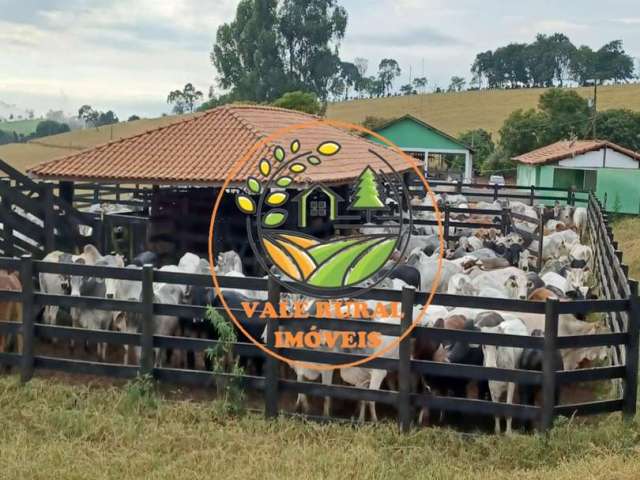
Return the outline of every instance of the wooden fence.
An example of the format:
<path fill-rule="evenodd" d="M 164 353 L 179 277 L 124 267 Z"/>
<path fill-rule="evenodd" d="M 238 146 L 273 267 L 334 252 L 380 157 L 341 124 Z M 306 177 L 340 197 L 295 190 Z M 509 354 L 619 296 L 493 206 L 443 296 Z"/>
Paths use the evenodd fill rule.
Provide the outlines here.
<path fill-rule="evenodd" d="M 420 407 L 471 414 L 509 416 L 523 420 L 536 420 L 543 431 L 550 428 L 556 415 L 584 415 L 620 411 L 630 418 L 635 414 L 637 383 L 639 305 L 637 296 L 619 299 L 561 302 L 550 300 L 545 303 L 436 294 L 432 304 L 453 307 L 466 307 L 513 312 L 527 312 L 545 315 L 545 337 L 520 336 L 426 327 L 418 327 L 400 343 L 399 358 L 375 358 L 365 366 L 399 373 L 398 391 L 366 389 L 295 381 L 278 376 L 277 360 L 267 356 L 264 377 L 243 375 L 238 378 L 245 389 L 263 391 L 266 415 L 271 418 L 279 413 L 279 396 L 286 392 L 361 401 L 369 401 L 396 406 L 399 425 L 404 430 L 410 429 L 415 409 Z M 51 370 L 131 379 L 140 374 L 149 374 L 159 381 L 214 387 L 216 378 L 229 378 L 228 374 L 170 368 L 153 368 L 153 348 L 201 351 L 217 344 L 215 340 L 157 336 L 151 330 L 154 314 L 187 317 L 203 317 L 203 307 L 153 303 L 153 282 L 211 286 L 211 276 L 157 271 L 149 265 L 140 270 L 35 261 L 27 255 L 20 259 L 0 259 L 0 268 L 20 271 L 23 292 L 0 291 L 0 300 L 21 302 L 23 307 L 23 324 L 0 321 L 0 334 L 22 334 L 24 350 L 20 353 L 0 353 L 0 363 L 19 368 L 22 380 L 27 382 L 37 369 Z M 410 356 L 410 341 L 419 330 L 437 340 L 536 349 L 544 351 L 544 367 L 542 371 L 515 370 L 414 360 Z M 543 392 L 543 406 L 509 404 L 474 399 L 421 394 L 411 391 L 411 375 L 429 376 L 512 382 L 539 386 Z M 141 301 L 128 301 L 46 294 L 34 290 L 34 279 L 41 273 L 51 273 L 125 279 L 143 282 Z M 46 305 L 135 312 L 143 314 L 142 331 L 138 334 L 81 329 L 36 323 L 39 310 Z M 35 338 L 53 338 L 141 346 L 141 365 L 122 365 L 40 355 L 36 350 Z M 364 294 L 352 294 L 356 298 L 401 303 L 403 315 L 400 325 L 358 320 L 311 318 L 299 321 L 301 325 L 311 323 L 321 325 L 323 329 L 371 332 L 397 337 L 413 322 L 413 307 L 426 301 L 428 294 L 405 287 L 402 291 L 372 290 Z M 594 346 L 621 346 L 626 350 L 625 364 L 568 371 L 555 371 L 553 360 L 556 350 Z M 564 313 L 623 312 L 629 320 L 624 331 L 591 335 L 558 336 L 559 316 Z M 555 404 L 556 387 L 578 382 L 623 379 L 625 388 L 619 398 L 573 404 Z M 277 351 L 290 359 L 315 363 L 336 364 L 360 360 L 364 356 L 342 352 L 328 352 L 299 348 L 285 348 Z M 267 291 L 270 301 L 277 302 L 281 294 L 279 284 L 272 280 L 224 277 L 219 279 L 222 288 Z M 253 344 L 236 343 L 235 354 L 264 358 L 264 353 Z M 279 326 L 278 319 L 266 321 L 268 343 L 273 346 L 273 333 Z"/>

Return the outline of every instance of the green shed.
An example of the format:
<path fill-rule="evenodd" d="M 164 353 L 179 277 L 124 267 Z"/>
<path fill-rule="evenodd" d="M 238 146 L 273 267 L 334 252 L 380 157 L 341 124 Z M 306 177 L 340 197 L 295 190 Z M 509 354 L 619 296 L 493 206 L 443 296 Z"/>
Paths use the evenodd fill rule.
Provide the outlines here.
<path fill-rule="evenodd" d="M 464 157 L 464 165 L 463 178 L 465 182 L 471 182 L 473 178 L 473 151 L 466 145 L 450 135 L 439 130 L 414 116 L 408 114 L 377 128 L 375 132 L 391 141 L 405 152 L 424 163 L 426 175 L 442 169 L 444 162 L 444 157 L 450 155 L 459 155 Z M 372 136 L 367 137 L 372 140 L 381 143 L 378 139 Z"/>
<path fill-rule="evenodd" d="M 633 214 L 640 214 L 640 154 L 608 141 L 596 140 L 577 140 L 573 141 L 561 141 L 512 158 L 517 162 L 517 185 L 522 186 L 553 187 L 566 189 L 573 188 L 586 191 L 593 191 L 604 204 L 607 210 Z"/>

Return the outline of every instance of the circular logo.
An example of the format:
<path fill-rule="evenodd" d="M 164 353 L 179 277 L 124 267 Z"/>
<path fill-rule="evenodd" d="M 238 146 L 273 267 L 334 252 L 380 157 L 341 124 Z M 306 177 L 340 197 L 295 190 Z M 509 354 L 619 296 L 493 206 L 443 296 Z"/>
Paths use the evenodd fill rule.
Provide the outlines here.
<path fill-rule="evenodd" d="M 435 197 L 415 160 L 385 138 L 359 125 L 327 120 L 315 120 L 279 130 L 254 145 L 232 168 L 215 202 L 210 224 L 209 241 L 209 257 L 214 286 L 227 315 L 250 340 L 265 352 L 285 362 L 316 369 L 332 369 L 360 365 L 393 349 L 421 320 L 438 287 L 443 255 L 443 229 Z M 336 186 L 320 179 L 339 164 L 331 159 L 341 151 L 341 158 L 349 160 L 349 145 L 342 146 L 335 138 L 323 138 L 316 132 L 312 135 L 302 130 L 314 129 L 326 135 L 326 125 L 346 130 L 363 132 L 375 138 L 401 156 L 422 182 L 434 206 L 441 246 L 437 264 L 437 274 L 425 303 L 410 328 L 394 341 L 386 342 L 363 360 L 340 365 L 318 365 L 287 358 L 267 347 L 251 335 L 226 302 L 219 285 L 214 266 L 214 236 L 216 219 L 222 198 L 239 171 L 247 169 L 247 162 L 266 151 L 240 191 L 235 194 L 235 203 L 239 213 L 245 215 L 247 237 L 256 259 L 263 268 L 287 290 L 316 299 L 342 299 L 359 295 L 383 282 L 401 262 L 409 243 L 413 226 L 411 199 L 402 177 L 382 154 L 380 148 L 369 148 L 364 162 L 361 149 L 357 152 L 359 169 L 356 179 L 349 185 Z M 299 179 L 304 176 L 321 180 L 302 184 Z M 321 139 L 307 146 L 308 138 Z M 317 175 L 312 175 L 313 169 L 318 169 Z"/>

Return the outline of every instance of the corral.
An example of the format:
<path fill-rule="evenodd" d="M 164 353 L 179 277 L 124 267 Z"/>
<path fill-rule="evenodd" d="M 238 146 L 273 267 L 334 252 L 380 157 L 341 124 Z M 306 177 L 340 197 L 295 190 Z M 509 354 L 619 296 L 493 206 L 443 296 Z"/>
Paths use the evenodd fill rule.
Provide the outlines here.
<path fill-rule="evenodd" d="M 282 377 L 277 361 L 249 342 L 237 342 L 233 351 L 238 355 L 266 361 L 264 371 L 240 376 L 242 387 L 262 392 L 267 417 L 273 417 L 283 409 L 282 398 L 290 393 L 392 405 L 403 431 L 416 421 L 415 409 L 423 408 L 477 415 L 503 416 L 536 421 L 541 430 L 550 428 L 556 415 L 591 414 L 618 411 L 632 417 L 636 407 L 639 318 L 636 282 L 629 279 L 601 206 L 592 194 L 545 188 L 532 188 L 433 183 L 432 188 L 441 194 L 462 195 L 470 199 L 523 200 L 533 206 L 539 201 L 586 205 L 587 218 L 586 233 L 593 249 L 600 299 L 537 302 L 524 299 L 495 298 L 437 293 L 431 305 L 540 315 L 544 320 L 544 336 L 517 335 L 449 328 L 433 325 L 419 326 L 400 342 L 397 358 L 383 357 L 370 361 L 365 368 L 397 373 L 397 387 L 384 389 L 319 384 Z M 161 381 L 214 387 L 229 374 L 154 365 L 154 349 L 200 352 L 218 344 L 218 340 L 156 334 L 153 319 L 160 315 L 184 318 L 203 318 L 205 307 L 155 301 L 154 283 L 212 287 L 210 274 L 155 270 L 150 264 L 138 269 L 41 261 L 25 255 L 21 259 L 5 258 L 0 261 L 2 269 L 20 272 L 21 291 L 2 291 L 2 300 L 22 305 L 22 322 L 0 322 L 0 334 L 22 336 L 21 353 L 0 353 L 0 362 L 19 368 L 25 382 L 39 369 L 130 378 L 142 373 Z M 53 195 L 53 189 L 8 171 L 10 177 L 3 183 L 3 249 L 5 256 L 30 253 L 40 258 L 58 246 L 96 243 L 104 253 L 107 225 L 114 218 L 124 223 L 145 223 L 145 209 L 153 209 L 160 190 L 84 185 L 97 195 L 106 190 L 110 196 L 102 202 L 129 202 L 140 208 L 139 216 L 94 215 L 80 212 L 64 199 L 65 184 L 59 184 L 59 197 Z M 412 358 L 412 343 L 421 335 L 439 343 L 460 343 L 542 351 L 541 370 L 496 367 Z M 445 202 L 442 216 L 415 220 L 415 226 L 434 227 L 443 225 L 445 241 L 452 244 L 460 230 L 496 229 L 504 235 L 522 228 L 522 223 L 531 223 L 539 236 L 536 270 L 541 271 L 544 225 L 541 218 L 523 215 L 505 205 L 500 210 L 450 206 Z M 415 391 L 412 380 L 416 375 L 438 378 L 501 382 L 539 387 L 542 391 L 542 405 L 508 403 Z M 375 332 L 396 338 L 412 323 L 415 305 L 424 303 L 428 293 L 405 287 L 401 290 L 374 289 L 362 294 L 353 289 L 350 298 L 400 303 L 403 314 L 400 324 L 370 322 L 357 319 L 308 319 L 301 323 L 320 323 L 329 330 Z M 135 301 L 48 293 L 35 289 L 35 279 L 43 274 L 127 280 L 141 283 L 141 297 Z M 58 307 L 130 312 L 141 317 L 140 332 L 118 332 L 40 323 L 40 307 L 53 305 Z M 140 364 L 134 365 L 89 361 L 67 356 L 42 355 L 38 350 L 37 338 L 52 338 L 140 347 Z M 570 403 L 556 402 L 558 386 L 612 379 L 616 385 L 614 398 Z M 558 371 L 553 361 L 557 352 L 607 346 L 609 365 Z M 219 276 L 220 287 L 259 293 L 275 305 L 285 293 L 277 281 L 258 278 Z M 336 364 L 361 360 L 362 354 L 288 347 L 278 352 L 295 360 L 324 364 Z M 565 334 L 559 329 L 563 316 L 605 313 L 609 329 L 607 333 Z M 283 325 L 276 319 L 259 325 L 267 328 L 267 344 L 274 348 L 274 332 Z M 15 212 L 14 205 L 43 221 L 40 227 L 25 227 L 24 213 Z M 458 215 L 493 217 L 489 223 L 461 220 Z M 69 224 L 90 226 L 89 235 L 79 238 L 79 228 L 68 228 Z M 433 214 L 434 206 L 417 206 L 416 210 Z M 179 196 L 180 187 L 169 190 Z M 140 250 L 132 245 L 129 252 Z"/>

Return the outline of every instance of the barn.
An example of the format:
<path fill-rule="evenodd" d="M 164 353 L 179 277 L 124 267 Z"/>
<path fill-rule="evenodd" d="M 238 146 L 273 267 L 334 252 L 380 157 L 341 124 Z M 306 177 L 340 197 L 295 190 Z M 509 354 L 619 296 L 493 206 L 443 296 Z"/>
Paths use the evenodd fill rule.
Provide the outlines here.
<path fill-rule="evenodd" d="M 187 251 L 203 254 L 207 253 L 209 226 L 213 203 L 223 185 L 227 182 L 223 201 L 215 238 L 217 250 L 235 248 L 247 262 L 247 269 L 251 272 L 251 253 L 245 233 L 243 216 L 238 214 L 232 193 L 245 186 L 247 181 L 257 170 L 258 164 L 278 146 L 287 147 L 296 139 L 303 149 L 316 147 L 321 141 L 330 140 L 341 145 L 341 150 L 318 165 L 309 165 L 303 173 L 295 175 L 286 192 L 293 201 L 287 204 L 289 222 L 303 218 L 303 232 L 322 237 L 335 233 L 327 225 L 326 218 L 339 216 L 347 205 L 351 186 L 370 160 L 372 152 L 382 155 L 393 170 L 402 174 L 411 170 L 404 156 L 389 148 L 314 116 L 294 111 L 265 106 L 247 105 L 231 105 L 212 109 L 176 123 L 37 165 L 28 172 L 32 178 L 56 183 L 61 196 L 70 204 L 74 204 L 74 183 L 81 182 L 102 185 L 138 185 L 149 189 L 151 197 L 145 247 L 164 257 L 167 263 L 173 261 Z M 245 165 L 237 169 L 234 165 L 246 155 L 250 157 Z M 299 128 L 302 124 L 314 128 Z"/>
<path fill-rule="evenodd" d="M 513 158 L 517 163 L 517 185 L 522 186 L 551 187 L 563 189 L 574 189 L 584 191 L 593 191 L 602 202 L 607 210 L 621 213 L 640 214 L 640 190 L 638 186 L 640 179 L 640 154 L 613 143 L 601 140 L 576 140 L 574 141 L 560 141 Z"/>
<path fill-rule="evenodd" d="M 427 176 L 434 177 L 450 175 L 455 172 L 459 174 L 465 182 L 471 182 L 473 178 L 473 150 L 452 136 L 411 115 L 407 114 L 376 129 L 375 132 L 394 143 L 404 151 L 420 161 L 423 165 Z M 368 135 L 371 140 L 381 143 L 375 136 Z M 456 165 L 462 167 L 460 172 L 456 172 Z"/>

